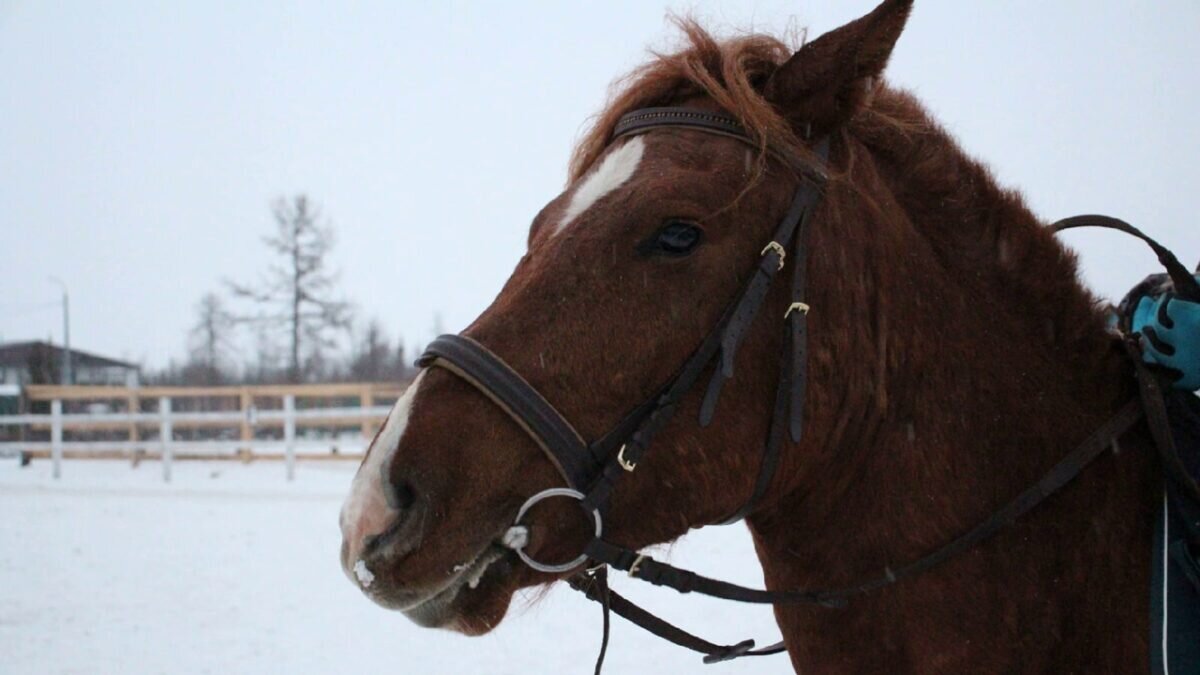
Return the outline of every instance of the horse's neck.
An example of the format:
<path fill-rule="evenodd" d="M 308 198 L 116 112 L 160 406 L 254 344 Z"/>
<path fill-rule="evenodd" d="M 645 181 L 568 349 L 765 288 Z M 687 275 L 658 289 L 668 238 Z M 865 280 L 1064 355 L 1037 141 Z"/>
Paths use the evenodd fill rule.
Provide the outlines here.
<path fill-rule="evenodd" d="M 934 550 L 982 520 L 1036 480 L 1114 411 L 1128 391 L 1120 356 L 1109 346 L 1093 303 L 1075 279 L 1073 260 L 1048 237 L 1017 198 L 1000 192 L 982 168 L 959 157 L 952 168 L 923 175 L 906 167 L 917 186 L 895 194 L 914 231 L 892 243 L 915 251 L 892 269 L 871 271 L 882 295 L 896 279 L 916 279 L 907 297 L 894 288 L 888 301 L 868 301 L 877 345 L 877 392 L 840 397 L 870 408 L 837 410 L 854 421 L 835 438 L 839 445 L 817 476 L 752 523 L 769 586 L 776 588 L 841 586 L 877 576 Z M 1096 612 L 1121 612 L 1124 625 L 1143 626 L 1149 509 L 1148 449 L 1131 442 L 1129 451 L 1091 466 L 1078 480 L 1001 535 L 927 574 L 855 601 L 847 611 L 782 608 L 779 614 L 797 664 L 818 669 L 840 662 L 853 672 L 912 670 L 929 673 L 956 666 L 992 672 L 979 656 L 987 655 L 999 671 L 1017 662 L 1004 660 L 1022 650 L 1027 664 L 1073 652 L 1071 639 L 1087 635 Z M 1109 666 L 1124 662 L 1140 645 L 1109 637 L 1093 663 Z M 935 266 L 950 289 L 928 287 Z M 954 209 L 929 210 L 929 203 L 956 204 Z M 1070 611 L 1077 615 L 1070 629 L 1063 622 Z"/>

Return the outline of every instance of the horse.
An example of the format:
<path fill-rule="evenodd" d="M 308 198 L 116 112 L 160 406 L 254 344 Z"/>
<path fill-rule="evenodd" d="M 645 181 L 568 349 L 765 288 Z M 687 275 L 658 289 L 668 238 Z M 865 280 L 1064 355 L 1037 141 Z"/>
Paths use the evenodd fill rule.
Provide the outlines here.
<path fill-rule="evenodd" d="M 720 401 L 702 425 L 705 387 L 690 389 L 638 463 L 618 457 L 627 474 L 612 491 L 603 524 L 604 539 L 633 551 L 674 540 L 694 528 L 724 522 L 754 501 L 745 517 L 769 590 L 845 587 L 936 549 L 987 517 L 1043 475 L 1137 393 L 1132 367 L 1108 330 L 1104 305 L 1080 282 L 1075 258 L 1012 190 L 1001 187 L 982 163 L 968 156 L 912 95 L 886 84 L 883 70 L 911 12 L 912 0 L 886 0 L 870 13 L 797 48 L 763 33 L 718 40 L 695 22 L 680 20 L 686 46 L 652 58 L 626 78 L 573 152 L 567 188 L 532 219 L 527 250 L 492 304 L 462 334 L 510 367 L 584 438 L 598 439 L 673 380 L 764 260 L 808 267 L 804 303 L 795 303 L 785 283 L 766 289 L 760 316 L 747 326 Z M 1161 494 L 1146 425 L 1138 422 L 1077 478 L 992 537 L 915 576 L 854 597 L 838 609 L 803 603 L 773 604 L 792 667 L 807 673 L 1136 672 L 1147 669 L 1151 521 Z M 564 472 L 498 399 L 447 368 L 429 367 L 416 376 L 370 445 L 341 512 L 343 569 L 368 597 L 424 626 L 485 634 L 503 619 L 515 591 L 576 577 L 589 565 L 578 556 L 597 532 L 570 500 L 530 498 L 563 486 Z M 762 441 L 771 431 L 786 317 L 799 308 L 808 324 L 802 435 L 784 437 L 771 474 L 763 474 Z M 615 135 L 629 112 L 666 107 L 734 118 L 745 138 L 681 126 Z M 796 250 L 761 249 L 814 171 L 825 176 Z M 524 564 L 520 555 L 557 564 L 550 573 Z M 518 510 L 529 528 L 515 532 Z"/>

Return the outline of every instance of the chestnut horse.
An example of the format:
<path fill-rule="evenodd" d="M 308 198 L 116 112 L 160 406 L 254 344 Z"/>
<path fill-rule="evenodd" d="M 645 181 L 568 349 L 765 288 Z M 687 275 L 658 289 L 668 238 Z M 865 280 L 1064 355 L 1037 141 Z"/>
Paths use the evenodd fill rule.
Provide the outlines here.
<path fill-rule="evenodd" d="M 1135 394 L 1130 367 L 1106 330 L 1103 306 L 1079 282 L 1075 260 L 1011 190 L 1001 188 L 983 165 L 967 156 L 911 95 L 884 84 L 881 75 L 910 12 L 912 0 L 887 0 L 872 13 L 798 48 L 761 34 L 720 41 L 686 21 L 687 48 L 655 58 L 631 75 L 575 151 L 567 189 L 535 216 L 526 252 L 494 302 L 464 333 L 506 361 L 588 438 L 597 438 L 667 382 L 710 330 L 748 278 L 801 180 L 778 156 L 817 160 L 805 137 L 829 138 L 829 177 L 806 234 L 810 339 L 804 435 L 787 441 L 767 491 L 747 517 L 768 589 L 838 588 L 927 554 L 982 521 L 1042 475 Z M 1146 670 L 1151 519 L 1158 483 L 1143 425 L 1073 482 L 997 536 L 925 573 L 854 599 L 841 609 L 782 603 L 774 608 L 794 668 L 807 673 L 1132 672 Z M 342 512 L 342 563 L 354 583 L 379 604 L 400 610 L 419 624 L 480 635 L 501 622 L 515 591 L 575 574 L 543 574 L 521 564 L 503 540 L 524 500 L 563 481 L 540 447 L 491 400 L 447 370 L 431 368 L 413 382 L 373 441 Z M 605 539 L 633 549 L 666 542 L 737 512 L 754 489 L 771 414 L 782 338 L 778 322 L 790 304 L 786 284 L 775 284 L 743 342 L 735 372 L 708 427 L 696 424 L 704 387 L 690 391 L 642 464 L 616 487 L 604 525 Z M 610 140 L 619 117 L 636 108 L 679 105 L 735 116 L 757 147 L 681 127 Z M 591 537 L 590 524 L 568 500 L 549 500 L 532 510 L 527 552 L 539 561 L 570 561 Z"/>

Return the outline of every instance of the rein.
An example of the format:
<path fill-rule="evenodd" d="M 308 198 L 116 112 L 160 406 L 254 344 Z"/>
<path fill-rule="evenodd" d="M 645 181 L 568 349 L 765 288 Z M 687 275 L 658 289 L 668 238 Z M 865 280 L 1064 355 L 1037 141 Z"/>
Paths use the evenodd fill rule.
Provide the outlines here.
<path fill-rule="evenodd" d="M 740 602 L 769 604 L 804 603 L 840 608 L 851 597 L 875 591 L 933 568 L 997 534 L 1076 477 L 1146 413 L 1163 460 L 1175 453 L 1161 442 L 1166 414 L 1161 415 L 1161 384 L 1135 357 L 1142 401 L 1132 399 L 1031 486 L 973 528 L 920 559 L 897 567 L 885 567 L 878 577 L 838 589 L 770 591 L 739 586 L 681 569 L 604 540 L 603 524 L 613 490 L 621 478 L 635 471 L 658 433 L 674 415 L 682 398 L 712 369 L 698 416 L 702 428 L 711 422 L 724 383 L 733 375 L 736 352 L 764 301 L 773 279 L 789 264 L 793 267 L 789 306 L 783 317 L 784 340 L 771 419 L 754 488 L 742 506 L 721 524 L 736 522 L 752 512 L 773 481 L 785 437 L 796 443 L 803 437 L 803 408 L 807 378 L 806 230 L 823 193 L 825 169 L 805 167 L 789 206 L 760 255 L 752 275 L 726 307 L 717 323 L 672 378 L 601 437 L 587 443 L 564 416 L 516 371 L 486 347 L 463 335 L 442 335 L 430 343 L 416 365 L 447 369 L 485 395 L 537 443 L 568 485 L 531 495 L 520 509 L 513 525 L 518 528 L 533 505 L 552 498 L 574 498 L 594 527 L 593 537 L 577 558 L 558 565 L 535 560 L 525 550 L 528 536 L 514 537 L 513 550 L 528 567 L 547 574 L 561 574 L 584 568 L 567 579 L 571 587 L 602 605 L 604 617 L 603 641 L 595 672 L 600 672 L 607 646 L 610 611 L 668 641 L 704 654 L 705 663 L 785 652 L 783 641 L 757 650 L 754 639 L 724 646 L 696 637 L 645 610 L 607 588 L 608 566 L 653 584 Z M 681 128 L 729 137 L 757 147 L 736 119 L 726 114 L 676 107 L 638 109 L 620 118 L 610 141 L 663 128 Z M 813 142 L 813 150 L 823 163 L 828 161 L 830 145 L 827 137 Z M 1072 219 L 1051 227 L 1062 229 L 1098 222 Z M 1152 243 L 1164 264 L 1168 264 L 1157 243 Z M 1147 404 L 1147 396 L 1158 396 L 1158 405 Z"/>

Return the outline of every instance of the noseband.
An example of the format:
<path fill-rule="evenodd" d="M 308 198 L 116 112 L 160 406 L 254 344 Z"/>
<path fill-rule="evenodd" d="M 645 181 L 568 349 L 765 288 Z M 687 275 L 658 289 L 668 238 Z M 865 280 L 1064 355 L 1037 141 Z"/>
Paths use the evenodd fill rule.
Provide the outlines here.
<path fill-rule="evenodd" d="M 1141 417 L 1138 401 L 1130 401 L 1035 484 L 966 533 L 920 559 L 901 566 L 885 567 L 879 577 L 841 589 L 810 591 L 767 591 L 734 585 L 680 569 L 603 540 L 603 523 L 614 487 L 621 478 L 636 471 L 658 433 L 674 415 L 682 399 L 706 372 L 712 371 L 700 408 L 699 425 L 710 424 L 724 383 L 733 375 L 736 352 L 764 301 L 773 279 L 789 264 L 792 268 L 790 303 L 782 318 L 784 334 L 775 397 L 757 479 L 744 504 L 723 522 L 736 522 L 752 512 L 765 494 L 776 471 L 785 436 L 794 443 L 801 440 L 806 379 L 808 306 L 805 302 L 806 230 L 821 197 L 826 175 L 823 169 L 794 164 L 804 176 L 751 275 L 707 336 L 656 394 L 627 413 L 611 430 L 592 442 L 586 441 L 570 422 L 515 370 L 486 347 L 463 335 L 441 335 L 428 346 L 417 365 L 444 368 L 476 388 L 509 416 L 545 453 L 569 487 L 548 489 L 530 497 L 520 509 L 514 524 L 518 527 L 534 504 L 559 496 L 576 500 L 594 526 L 594 536 L 577 558 L 558 565 L 535 560 L 524 549 L 524 537 L 514 549 L 523 562 L 540 573 L 560 574 L 592 565 L 568 579 L 571 586 L 604 606 L 605 630 L 597 673 L 607 644 L 609 609 L 666 640 L 705 654 L 705 663 L 786 651 L 782 642 L 754 651 L 754 640 L 720 646 L 681 630 L 619 596 L 607 587 L 608 565 L 653 584 L 737 601 L 768 604 L 801 602 L 838 607 L 850 597 L 873 591 L 927 570 L 993 536 L 1075 477 Z M 638 109 L 620 118 L 610 141 L 669 127 L 726 136 L 759 148 L 736 119 L 726 114 L 676 107 Z M 811 144 L 822 163 L 829 161 L 829 138 Z"/>

